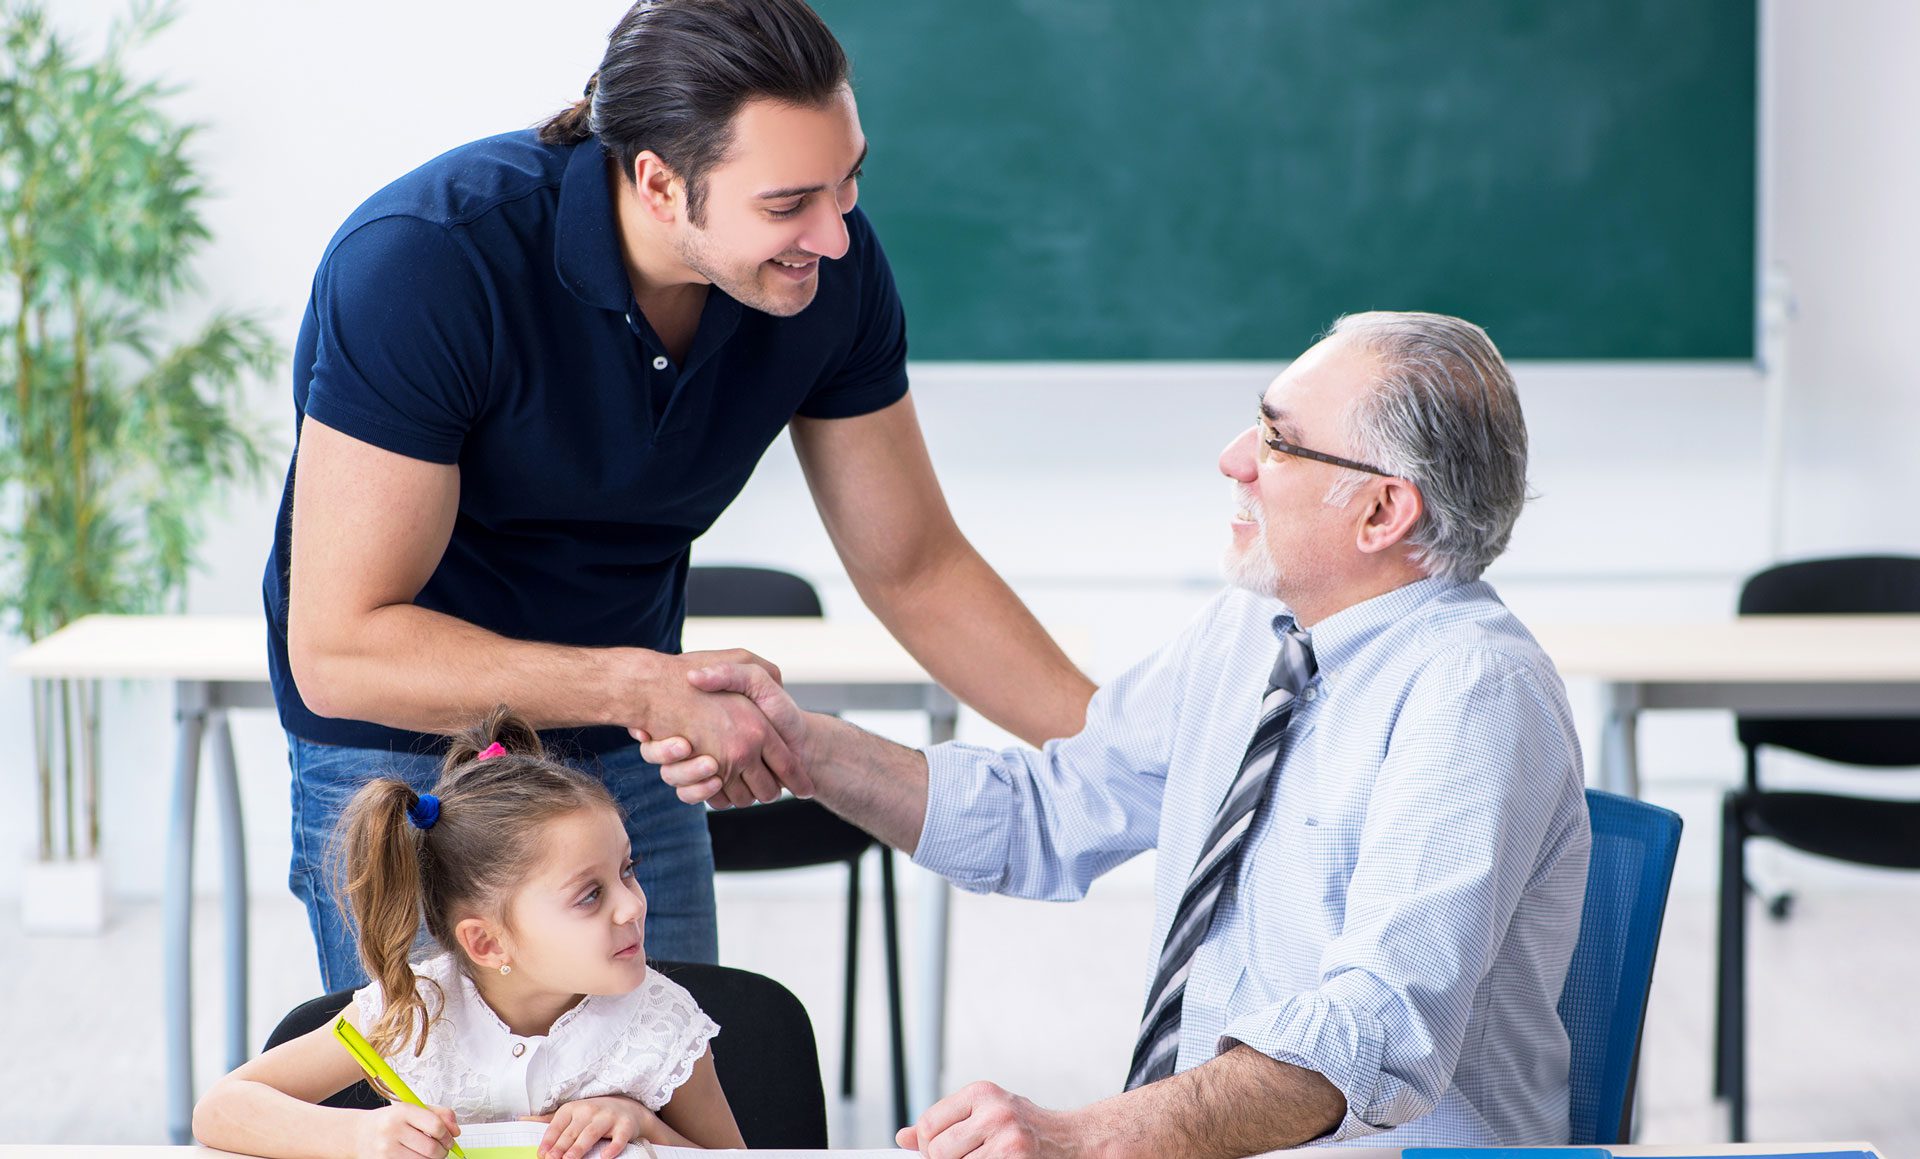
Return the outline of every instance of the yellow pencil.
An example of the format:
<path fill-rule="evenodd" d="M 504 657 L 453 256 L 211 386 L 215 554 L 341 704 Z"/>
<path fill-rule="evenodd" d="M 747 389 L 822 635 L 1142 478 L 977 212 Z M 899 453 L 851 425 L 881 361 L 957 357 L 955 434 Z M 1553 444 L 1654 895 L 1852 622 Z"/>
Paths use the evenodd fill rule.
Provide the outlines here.
<path fill-rule="evenodd" d="M 371 1046 L 343 1014 L 336 1019 L 333 1028 L 334 1036 L 342 1042 L 356 1061 L 383 1094 L 422 1107 L 427 1106 L 400 1078 L 387 1062 Z M 449 1151 L 460 1159 L 468 1159 L 457 1142 L 450 1141 Z"/>

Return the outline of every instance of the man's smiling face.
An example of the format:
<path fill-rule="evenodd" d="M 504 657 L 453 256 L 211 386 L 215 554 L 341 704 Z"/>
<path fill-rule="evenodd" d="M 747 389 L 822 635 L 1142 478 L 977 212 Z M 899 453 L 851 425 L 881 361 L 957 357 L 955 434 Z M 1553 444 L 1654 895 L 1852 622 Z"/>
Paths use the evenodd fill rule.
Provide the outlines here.
<path fill-rule="evenodd" d="M 1231 480 L 1237 508 L 1230 523 L 1231 541 L 1224 560 L 1230 582 L 1290 603 L 1326 590 L 1348 557 L 1355 554 L 1353 516 L 1348 507 L 1331 506 L 1325 501 L 1330 489 L 1351 469 L 1263 448 L 1269 438 L 1347 458 L 1358 457 L 1348 443 L 1346 416 L 1373 380 L 1375 361 L 1357 342 L 1333 337 L 1307 350 L 1271 383 L 1259 400 L 1257 420 L 1222 451 L 1219 470 Z"/>
<path fill-rule="evenodd" d="M 829 103 L 811 108 L 757 98 L 743 105 L 732 121 L 732 140 L 725 160 L 708 170 L 701 224 L 680 220 L 671 236 L 676 257 L 699 276 L 750 308 L 781 317 L 796 315 L 811 303 L 819 286 L 820 262 L 842 258 L 850 245 L 844 215 L 854 207 L 866 144 L 851 91 L 843 87 Z"/>

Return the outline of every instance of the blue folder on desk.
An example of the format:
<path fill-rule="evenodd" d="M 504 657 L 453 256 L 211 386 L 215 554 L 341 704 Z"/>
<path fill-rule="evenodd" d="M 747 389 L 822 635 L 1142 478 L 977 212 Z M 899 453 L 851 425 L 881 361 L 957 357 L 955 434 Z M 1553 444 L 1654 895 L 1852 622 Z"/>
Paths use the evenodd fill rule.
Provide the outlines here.
<path fill-rule="evenodd" d="M 1400 1155 L 1400 1159 L 1613 1159 L 1613 1152 L 1603 1147 L 1408 1147 Z M 1741 1155 L 1740 1159 L 1874 1159 L 1873 1151 L 1769 1151 L 1764 1155 Z M 1691 1159 L 1686 1155 L 1663 1155 L 1662 1159 Z"/>
<path fill-rule="evenodd" d="M 1602 1147 L 1576 1147 L 1544 1148 L 1464 1147 L 1423 1147 L 1407 1148 L 1402 1151 L 1402 1159 L 1613 1159 L 1611 1152 Z"/>

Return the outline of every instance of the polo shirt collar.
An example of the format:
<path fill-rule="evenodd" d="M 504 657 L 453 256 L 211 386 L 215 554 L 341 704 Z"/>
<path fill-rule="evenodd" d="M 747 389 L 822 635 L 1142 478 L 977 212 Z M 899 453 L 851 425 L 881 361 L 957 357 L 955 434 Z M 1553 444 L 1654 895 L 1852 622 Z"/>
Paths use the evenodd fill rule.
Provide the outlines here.
<path fill-rule="evenodd" d="M 555 228 L 555 268 L 560 281 L 575 297 L 589 306 L 624 313 L 633 294 L 622 255 L 603 151 L 597 140 L 590 139 L 573 147 L 561 180 Z"/>

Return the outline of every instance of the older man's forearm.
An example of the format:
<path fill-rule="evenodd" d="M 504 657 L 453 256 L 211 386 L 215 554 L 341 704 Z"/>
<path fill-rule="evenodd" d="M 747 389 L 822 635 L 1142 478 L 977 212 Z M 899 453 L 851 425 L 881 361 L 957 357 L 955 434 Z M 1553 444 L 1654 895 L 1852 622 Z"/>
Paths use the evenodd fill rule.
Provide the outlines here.
<path fill-rule="evenodd" d="M 1170 1154 L 1190 1159 L 1234 1159 L 1298 1145 L 1331 1133 L 1345 1117 L 1346 1100 L 1333 1084 L 1316 1072 L 1277 1061 L 1242 1044 L 1197 1067 L 1070 1113 L 1080 1118 L 1086 1153 L 1108 1159 L 1159 1159 Z"/>
<path fill-rule="evenodd" d="M 915 852 L 925 823 L 928 795 L 928 763 L 923 753 L 880 738 L 838 718 L 810 714 L 808 757 L 817 800 L 836 814 L 910 856 Z"/>

